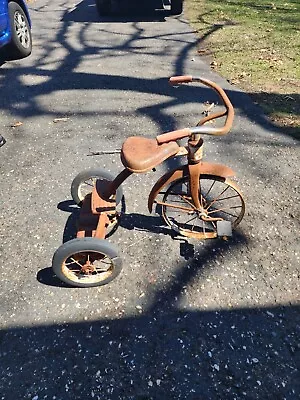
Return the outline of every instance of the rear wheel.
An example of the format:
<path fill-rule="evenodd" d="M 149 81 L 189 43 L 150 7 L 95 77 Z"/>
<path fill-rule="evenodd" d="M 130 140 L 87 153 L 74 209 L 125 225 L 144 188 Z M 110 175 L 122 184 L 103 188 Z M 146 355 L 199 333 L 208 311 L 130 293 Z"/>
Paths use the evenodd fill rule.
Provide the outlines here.
<path fill-rule="evenodd" d="M 53 257 L 52 266 L 54 272 L 59 279 L 70 285 L 78 287 L 90 287 L 104 285 L 110 282 L 118 276 L 122 268 L 122 262 L 118 254 L 117 248 L 107 241 L 90 237 L 84 238 L 77 238 L 67 242 L 58 248 Z"/>
<path fill-rule="evenodd" d="M 178 15 L 182 13 L 183 9 L 183 0 L 171 0 L 171 14 L 176 15 Z"/>
<path fill-rule="evenodd" d="M 7 46 L 7 52 L 9 57 L 14 58 L 22 58 L 26 57 L 30 55 L 32 50 L 32 44 L 31 29 L 26 15 L 24 11 L 19 4 L 11 0 L 8 4 L 8 8 L 9 16 L 11 31 L 11 42 Z"/>
<path fill-rule="evenodd" d="M 219 176 L 211 175 L 200 175 L 200 189 L 199 198 L 201 206 L 201 210 L 197 210 L 193 203 L 190 190 L 189 177 L 184 177 L 173 182 L 166 192 L 163 198 L 162 215 L 167 224 L 175 231 L 185 236 L 189 236 L 201 239 L 217 237 L 217 223 L 216 218 L 221 221 L 227 221 L 231 223 L 232 228 L 235 228 L 243 218 L 245 210 L 245 206 L 243 198 L 238 188 L 230 180 Z"/>
<path fill-rule="evenodd" d="M 114 176 L 108 172 L 99 168 L 92 169 L 83 171 L 76 176 L 73 181 L 71 185 L 71 195 L 73 199 L 76 204 L 80 205 L 85 197 L 87 195 L 91 193 L 95 185 L 97 180 L 112 181 L 114 180 Z M 116 204 L 119 204 L 123 196 L 122 188 L 120 186 L 116 192 Z"/>

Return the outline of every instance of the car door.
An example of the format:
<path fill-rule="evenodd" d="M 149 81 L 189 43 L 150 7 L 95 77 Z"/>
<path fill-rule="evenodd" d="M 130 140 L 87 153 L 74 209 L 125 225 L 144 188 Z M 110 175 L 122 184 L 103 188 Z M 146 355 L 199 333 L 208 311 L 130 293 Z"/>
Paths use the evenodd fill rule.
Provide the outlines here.
<path fill-rule="evenodd" d="M 8 5 L 7 0 L 0 0 L 0 39 L 5 32 L 7 28 L 8 24 Z"/>

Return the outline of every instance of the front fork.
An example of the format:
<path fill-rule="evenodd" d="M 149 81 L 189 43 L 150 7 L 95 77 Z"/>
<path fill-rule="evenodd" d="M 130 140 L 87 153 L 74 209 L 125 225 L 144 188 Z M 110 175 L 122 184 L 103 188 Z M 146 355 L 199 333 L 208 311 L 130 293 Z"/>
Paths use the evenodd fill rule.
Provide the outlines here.
<path fill-rule="evenodd" d="M 193 203 L 198 211 L 201 209 L 201 204 L 199 198 L 199 193 L 201 193 L 200 189 L 200 172 L 198 164 L 190 164 L 188 165 L 189 177 L 189 181 L 191 194 L 193 201 Z"/>
<path fill-rule="evenodd" d="M 204 211 L 204 206 L 201 191 L 200 174 L 200 170 L 198 165 L 196 164 L 189 164 L 188 166 L 189 176 L 189 180 L 191 195 L 195 209 L 199 212 L 199 216 L 203 221 L 210 222 L 222 221 L 222 218 L 214 217 L 208 217 Z"/>

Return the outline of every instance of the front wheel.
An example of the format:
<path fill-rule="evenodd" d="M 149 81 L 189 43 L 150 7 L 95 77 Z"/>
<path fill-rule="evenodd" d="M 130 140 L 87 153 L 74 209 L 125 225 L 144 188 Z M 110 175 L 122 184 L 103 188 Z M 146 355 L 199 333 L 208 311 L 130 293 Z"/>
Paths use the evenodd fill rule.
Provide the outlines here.
<path fill-rule="evenodd" d="M 9 1 L 8 6 L 9 18 L 11 30 L 11 42 L 7 46 L 7 50 L 9 57 L 21 59 L 30 55 L 32 50 L 32 42 L 31 29 L 26 15 L 24 11 L 20 5 L 13 1 Z"/>
<path fill-rule="evenodd" d="M 71 185 L 71 195 L 75 203 L 78 205 L 82 204 L 83 199 L 89 194 L 91 194 L 97 180 L 114 181 L 114 176 L 108 172 L 99 168 L 95 168 L 93 169 L 83 171 L 76 176 L 73 181 Z M 121 185 L 116 192 L 116 204 L 119 204 L 123 196 Z"/>
<path fill-rule="evenodd" d="M 108 242 L 100 239 L 89 237 L 84 238 L 77 238 L 67 242 L 58 248 L 53 257 L 52 264 L 53 271 L 60 280 L 72 286 L 81 287 L 91 287 L 104 285 L 110 282 L 120 274 L 122 267 L 122 262 L 118 254 L 117 248 Z"/>
<path fill-rule="evenodd" d="M 221 221 L 229 221 L 233 229 L 239 224 L 243 217 L 245 212 L 245 204 L 242 196 L 239 190 L 234 183 L 227 178 L 213 175 L 200 175 L 200 187 L 199 200 L 201 205 L 201 209 L 197 210 L 193 203 L 188 176 L 178 179 L 172 183 L 166 192 L 163 198 L 162 215 L 166 223 L 174 230 L 182 235 L 201 239 L 218 237 L 217 220 Z"/>

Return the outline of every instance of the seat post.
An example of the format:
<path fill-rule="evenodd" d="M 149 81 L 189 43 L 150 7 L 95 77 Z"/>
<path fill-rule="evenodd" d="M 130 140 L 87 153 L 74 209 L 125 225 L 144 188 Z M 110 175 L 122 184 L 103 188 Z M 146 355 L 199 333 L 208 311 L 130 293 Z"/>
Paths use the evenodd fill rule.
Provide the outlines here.
<path fill-rule="evenodd" d="M 113 194 L 115 194 L 118 188 L 133 172 L 130 171 L 126 168 L 118 174 L 114 180 L 110 183 L 105 191 L 105 198 L 109 199 Z"/>

